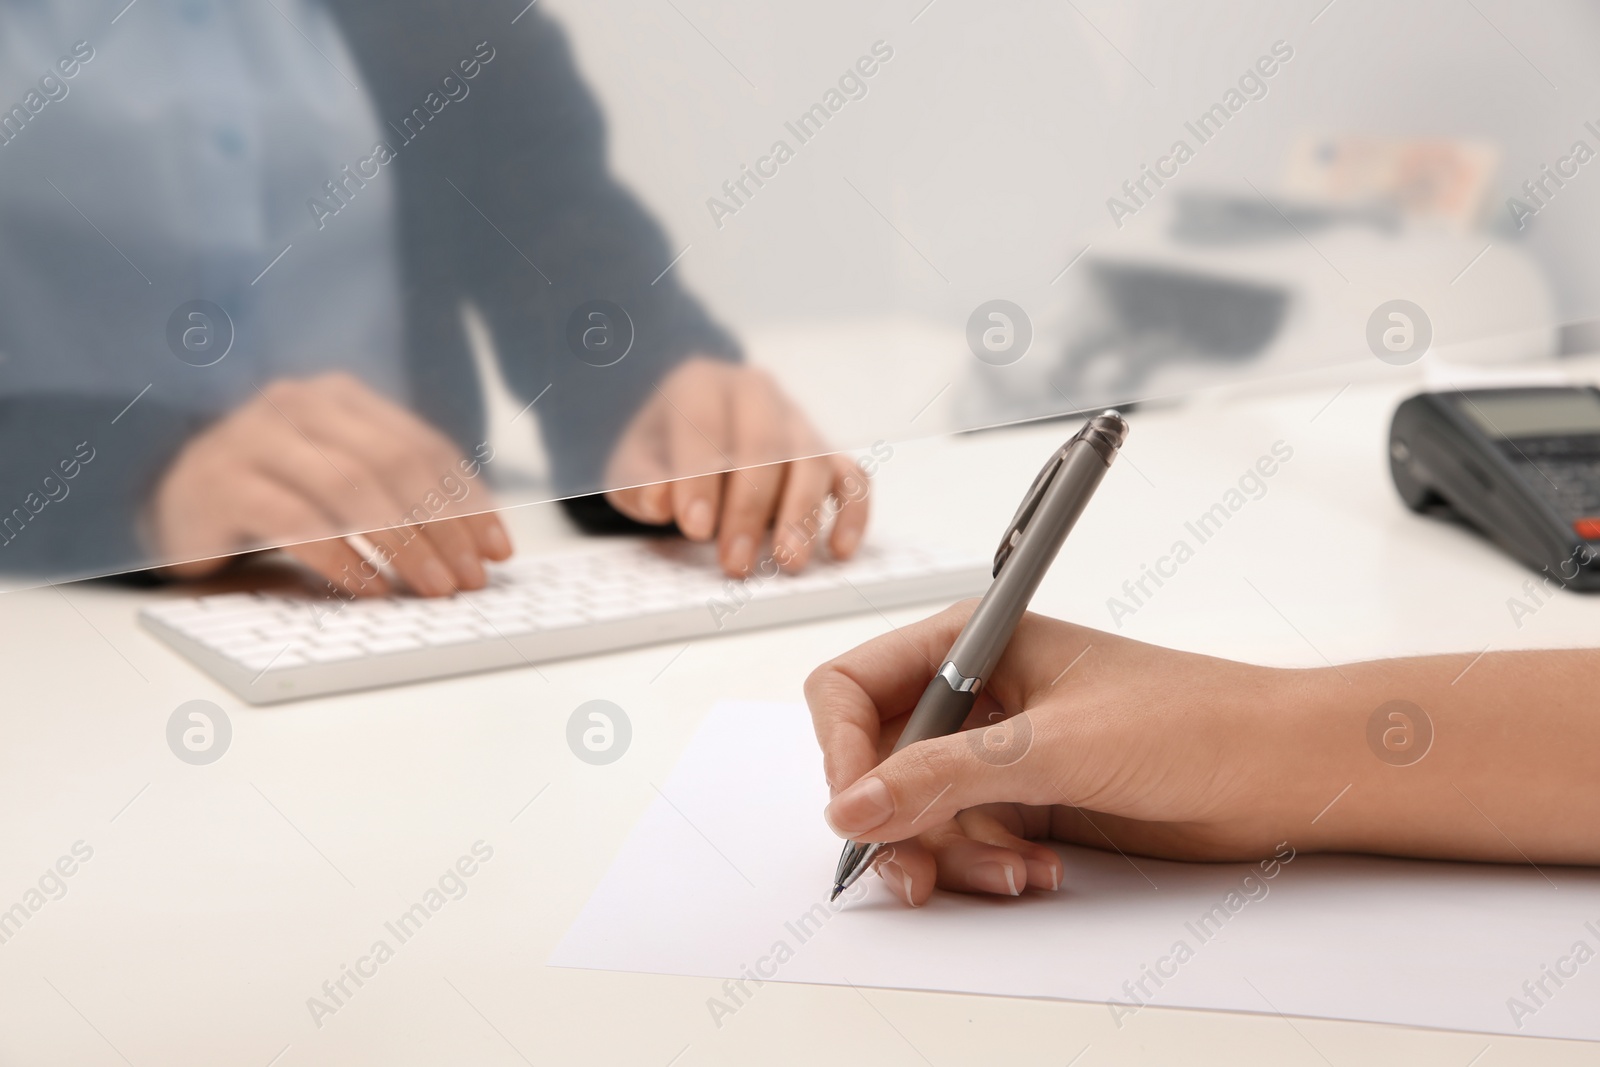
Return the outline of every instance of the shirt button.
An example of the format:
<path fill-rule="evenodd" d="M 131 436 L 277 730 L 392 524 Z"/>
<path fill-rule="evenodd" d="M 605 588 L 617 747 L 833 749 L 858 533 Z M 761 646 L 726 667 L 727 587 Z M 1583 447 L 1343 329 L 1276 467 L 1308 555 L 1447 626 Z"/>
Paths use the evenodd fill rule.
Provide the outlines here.
<path fill-rule="evenodd" d="M 219 127 L 215 133 L 215 142 L 219 150 L 226 155 L 236 157 L 243 153 L 245 146 L 245 140 L 243 135 L 237 127 L 230 125 Z"/>

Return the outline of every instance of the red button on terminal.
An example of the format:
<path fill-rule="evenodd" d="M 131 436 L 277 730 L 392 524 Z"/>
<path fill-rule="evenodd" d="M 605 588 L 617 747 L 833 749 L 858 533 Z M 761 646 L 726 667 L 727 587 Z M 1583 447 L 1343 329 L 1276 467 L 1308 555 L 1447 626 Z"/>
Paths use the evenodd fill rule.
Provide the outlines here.
<path fill-rule="evenodd" d="M 1586 540 L 1600 540 L 1600 518 L 1591 518 L 1576 519 L 1573 524 L 1574 530 L 1578 536 Z"/>

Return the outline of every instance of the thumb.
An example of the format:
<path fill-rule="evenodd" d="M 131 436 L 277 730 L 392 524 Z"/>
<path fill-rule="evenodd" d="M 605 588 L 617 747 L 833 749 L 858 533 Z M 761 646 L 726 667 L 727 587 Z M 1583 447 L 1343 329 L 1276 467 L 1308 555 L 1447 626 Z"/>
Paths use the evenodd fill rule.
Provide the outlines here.
<path fill-rule="evenodd" d="M 990 725 L 916 743 L 893 755 L 834 797 L 823 814 L 831 829 L 841 837 L 873 842 L 906 840 L 952 818 L 959 811 L 994 801 L 1044 805 L 1060 800 L 1056 784 L 1060 768 L 1051 768 L 1043 745 L 1036 745 L 1033 720 L 1025 713 Z"/>

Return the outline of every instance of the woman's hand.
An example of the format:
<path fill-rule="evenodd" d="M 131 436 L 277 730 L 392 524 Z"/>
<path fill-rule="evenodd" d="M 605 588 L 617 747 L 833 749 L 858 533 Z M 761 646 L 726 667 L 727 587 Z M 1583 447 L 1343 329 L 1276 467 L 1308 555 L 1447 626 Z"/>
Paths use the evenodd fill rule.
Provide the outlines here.
<path fill-rule="evenodd" d="M 1271 803 L 1271 774 L 1260 750 L 1262 708 L 1293 672 L 1277 671 L 1161 649 L 1032 614 L 1026 615 L 962 732 L 888 755 L 914 706 L 975 605 L 970 601 L 910 627 L 884 635 L 817 669 L 805 685 L 833 799 L 825 816 L 841 837 L 896 843 L 877 867 L 890 886 L 909 903 L 922 903 L 935 887 L 1014 895 L 1029 887 L 1060 888 L 1061 860 L 1040 838 L 1184 859 L 1240 859 L 1269 854 L 1284 837 Z"/>
<path fill-rule="evenodd" d="M 825 454 L 821 439 L 805 417 L 764 371 L 708 359 L 693 359 L 669 375 L 628 426 L 612 458 L 606 475 L 608 484 L 631 486 L 606 494 L 613 506 L 636 521 L 654 524 L 676 523 L 685 536 L 695 541 L 717 540 L 720 564 L 730 577 L 743 577 L 752 570 L 769 526 L 773 532 L 773 561 L 784 571 L 798 571 L 808 562 L 824 534 L 834 557 L 847 560 L 859 545 L 868 517 L 868 480 L 862 469 L 846 456 Z"/>
<path fill-rule="evenodd" d="M 805 686 L 833 800 L 824 815 L 840 837 L 895 843 L 880 853 L 879 872 L 902 900 L 918 905 L 939 888 L 1015 895 L 1028 888 L 1057 889 L 1063 880 L 1061 860 L 1041 839 L 1181 860 L 1251 860 L 1270 856 L 1284 841 L 1300 852 L 1341 851 L 1514 863 L 1600 863 L 1600 778 L 1592 766 L 1600 735 L 1592 697 L 1600 651 L 1570 650 L 1466 654 L 1375 661 L 1314 669 L 1273 669 L 1167 650 L 1035 615 L 1026 615 L 968 720 L 968 730 L 888 755 L 906 720 L 975 605 L 969 602 L 860 646 L 814 671 Z M 1385 751 L 1398 707 L 1429 740 L 1415 751 Z"/>
<path fill-rule="evenodd" d="M 276 381 L 184 445 L 156 486 L 148 516 L 155 551 L 176 577 L 200 577 L 218 570 L 232 554 L 278 544 L 346 595 L 379 596 L 391 592 L 388 581 L 371 567 L 341 535 L 362 532 L 414 593 L 440 597 L 485 585 L 484 561 L 508 559 L 513 549 L 486 488 L 474 480 L 479 464 L 465 458 L 442 434 L 348 374 L 328 374 L 309 379 Z"/>

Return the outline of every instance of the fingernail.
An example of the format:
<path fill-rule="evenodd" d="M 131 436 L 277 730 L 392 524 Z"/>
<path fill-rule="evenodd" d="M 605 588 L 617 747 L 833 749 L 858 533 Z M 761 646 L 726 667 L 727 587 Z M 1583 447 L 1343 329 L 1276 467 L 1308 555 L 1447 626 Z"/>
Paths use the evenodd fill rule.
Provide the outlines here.
<path fill-rule="evenodd" d="M 702 540 L 710 537 L 714 531 L 714 517 L 709 500 L 699 499 L 690 503 L 685 513 L 683 528 L 684 534 L 693 539 Z"/>
<path fill-rule="evenodd" d="M 867 777 L 856 782 L 833 799 L 824 810 L 825 821 L 837 836 L 850 838 L 866 832 L 886 822 L 894 813 L 894 801 L 885 783 L 876 777 Z"/>
<path fill-rule="evenodd" d="M 892 860 L 880 863 L 877 868 L 880 876 L 891 886 L 897 886 L 903 900 L 912 907 L 918 906 L 913 899 L 911 878 L 901 865 Z"/>
<path fill-rule="evenodd" d="M 855 528 L 841 530 L 834 539 L 834 552 L 842 558 L 850 556 L 859 544 L 861 534 Z"/>
<path fill-rule="evenodd" d="M 1057 865 L 1040 860 L 1027 860 L 1022 869 L 1025 874 L 1025 882 L 1027 887 L 1054 892 L 1061 889 L 1062 872 Z"/>
<path fill-rule="evenodd" d="M 489 553 L 493 557 L 498 559 L 508 557 L 512 554 L 512 548 L 508 538 L 503 529 L 496 525 L 488 528 L 485 537 Z"/>
<path fill-rule="evenodd" d="M 1013 866 L 996 862 L 985 862 L 974 865 L 969 874 L 969 880 L 975 887 L 988 892 L 1012 896 L 1019 896 Z"/>
<path fill-rule="evenodd" d="M 751 537 L 741 534 L 733 539 L 729 547 L 727 559 L 729 568 L 741 575 L 748 573 L 754 561 L 754 543 Z"/>
<path fill-rule="evenodd" d="M 427 595 L 446 595 L 453 591 L 453 583 L 448 572 L 441 563 L 433 559 L 424 560 L 421 569 L 421 583 L 424 588 L 420 591 Z"/>

